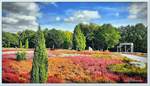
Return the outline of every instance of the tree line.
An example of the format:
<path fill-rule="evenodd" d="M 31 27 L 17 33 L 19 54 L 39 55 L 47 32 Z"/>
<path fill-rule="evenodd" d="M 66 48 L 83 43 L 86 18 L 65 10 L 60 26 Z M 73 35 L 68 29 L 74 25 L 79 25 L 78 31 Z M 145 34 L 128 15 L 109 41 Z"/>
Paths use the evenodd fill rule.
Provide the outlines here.
<path fill-rule="evenodd" d="M 43 34 L 44 32 L 45 44 L 47 48 L 56 49 L 67 49 L 84 50 L 89 48 L 90 47 L 95 50 L 109 50 L 116 51 L 116 46 L 120 43 L 126 42 L 130 42 L 134 43 L 134 51 L 139 52 L 147 52 L 147 27 L 141 23 L 135 24 L 137 25 L 132 25 L 122 26 L 117 28 L 110 24 L 106 24 L 100 25 L 92 23 L 88 24 L 78 23 L 80 24 L 76 25 L 73 32 L 57 30 L 55 28 L 51 29 L 45 28 L 47 29 L 42 30 Z M 31 30 L 23 30 L 25 31 L 15 33 L 5 32 L 3 30 L 2 35 L 2 46 L 5 47 L 19 47 L 21 43 L 25 49 L 26 46 L 30 48 L 35 48 L 36 36 L 36 32 Z"/>

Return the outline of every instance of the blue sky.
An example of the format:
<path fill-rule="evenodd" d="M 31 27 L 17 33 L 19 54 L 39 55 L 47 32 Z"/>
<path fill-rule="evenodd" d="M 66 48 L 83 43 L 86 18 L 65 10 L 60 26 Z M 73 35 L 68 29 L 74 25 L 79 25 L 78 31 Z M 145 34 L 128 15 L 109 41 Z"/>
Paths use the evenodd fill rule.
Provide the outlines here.
<path fill-rule="evenodd" d="M 76 24 L 81 23 L 79 22 L 84 22 L 88 23 L 90 22 L 98 24 L 110 23 L 114 25 L 115 26 L 127 25 L 129 24 L 144 23 L 146 22 L 146 18 L 145 20 L 143 20 L 139 18 L 129 18 L 129 15 L 131 15 L 129 12 L 129 7 L 133 4 L 131 3 L 125 2 L 120 3 L 112 2 L 114 3 L 102 2 L 99 3 L 95 2 L 74 2 L 76 3 L 69 2 L 65 3 L 63 2 L 59 2 L 57 3 L 38 3 L 40 7 L 41 18 L 40 16 L 39 18 L 39 22 L 43 27 L 47 27 L 52 28 L 52 27 L 56 28 L 61 29 L 72 31 Z M 67 22 L 64 20 L 70 17 L 74 17 L 77 18 L 74 16 L 83 15 L 84 17 L 84 13 L 81 12 L 86 11 L 88 11 L 85 13 L 87 13 L 93 12 L 93 14 L 91 13 L 91 17 L 92 15 L 94 16 L 94 12 L 96 13 L 98 13 L 99 17 L 92 17 L 90 19 L 81 21 L 80 20 L 75 22 L 73 21 Z M 77 14 L 76 13 L 76 12 L 80 12 Z M 136 7 L 135 10 L 137 10 Z M 137 15 L 139 14 L 134 14 Z M 76 15 L 74 15 L 75 13 Z M 90 14 L 89 15 L 90 17 Z"/>
<path fill-rule="evenodd" d="M 43 3 L 39 2 L 41 3 L 25 3 L 6 3 L 3 5 L 3 15 L 4 29 L 9 30 L 9 27 L 12 27 L 12 22 L 13 22 L 16 29 L 18 27 L 18 29 L 16 30 L 10 30 L 14 32 L 14 31 L 23 30 L 20 28 L 30 28 L 26 26 L 37 26 L 37 24 L 39 24 L 43 27 L 41 28 L 47 28 L 51 29 L 54 28 L 62 30 L 66 30 L 73 31 L 75 25 L 82 22 L 87 24 L 90 23 L 94 23 L 99 24 L 101 25 L 105 23 L 109 23 L 117 27 L 120 26 L 124 26 L 129 25 L 127 24 L 133 25 L 137 23 L 142 23 L 146 25 L 147 23 L 147 5 L 146 3 L 138 2 L 139 3 L 133 2 L 134 3 L 128 2 L 54 2 L 50 3 L 45 2 Z M 21 17 L 15 17 L 19 15 Z M 25 9 L 25 6 L 29 6 L 27 7 Z M 11 26 L 8 24 L 11 23 Z M 7 21 L 10 20 L 10 22 Z M 22 25 L 24 24 L 26 24 L 26 25 Z M 19 28 L 18 25 L 19 25 L 20 25 Z"/>

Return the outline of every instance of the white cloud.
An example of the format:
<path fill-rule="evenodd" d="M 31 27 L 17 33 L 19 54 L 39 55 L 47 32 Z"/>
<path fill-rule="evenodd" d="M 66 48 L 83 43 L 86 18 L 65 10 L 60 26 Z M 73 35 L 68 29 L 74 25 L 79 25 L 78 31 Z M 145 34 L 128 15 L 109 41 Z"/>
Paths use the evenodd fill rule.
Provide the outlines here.
<path fill-rule="evenodd" d="M 58 7 L 58 6 L 55 2 L 51 2 L 52 5 L 56 7 Z"/>
<path fill-rule="evenodd" d="M 60 21 L 60 17 L 57 16 L 56 19 L 56 21 Z"/>
<path fill-rule="evenodd" d="M 10 17 L 3 17 L 2 19 L 3 23 L 9 23 L 7 24 L 11 23 L 14 24 L 18 22 L 18 20 Z"/>
<path fill-rule="evenodd" d="M 120 14 L 118 12 L 114 15 L 118 17 Z"/>
<path fill-rule="evenodd" d="M 9 16 L 16 19 L 21 20 L 31 21 L 29 20 L 34 21 L 36 20 L 36 16 L 34 16 L 23 14 L 21 15 L 17 13 L 9 13 L 9 15 L 7 16 Z"/>
<path fill-rule="evenodd" d="M 58 7 L 58 4 L 55 2 L 40 2 L 41 4 L 45 5 L 49 6 L 47 5 L 52 5 L 56 7 Z"/>
<path fill-rule="evenodd" d="M 129 14 L 128 18 L 131 19 L 146 19 L 147 17 L 147 3 L 141 2 L 135 2 L 131 3 L 131 4 L 128 9 L 129 9 Z"/>
<path fill-rule="evenodd" d="M 64 21 L 73 23 L 74 22 L 88 22 L 94 19 L 96 19 L 101 18 L 100 13 L 99 15 L 98 11 L 86 10 L 81 10 L 73 12 L 72 16 L 69 17 L 64 19 Z"/>
<path fill-rule="evenodd" d="M 136 19 L 137 17 L 137 15 L 129 15 L 128 18 L 131 19 Z"/>
<path fill-rule="evenodd" d="M 4 2 L 2 5 L 2 11 L 5 15 L 2 16 L 2 25 L 3 31 L 14 32 L 21 31 L 25 29 L 37 29 L 37 24 L 38 26 L 37 19 L 38 15 L 39 17 L 39 12 L 38 14 L 39 9 L 38 5 L 35 3 L 25 3 L 15 2 L 17 3 L 11 2 Z"/>

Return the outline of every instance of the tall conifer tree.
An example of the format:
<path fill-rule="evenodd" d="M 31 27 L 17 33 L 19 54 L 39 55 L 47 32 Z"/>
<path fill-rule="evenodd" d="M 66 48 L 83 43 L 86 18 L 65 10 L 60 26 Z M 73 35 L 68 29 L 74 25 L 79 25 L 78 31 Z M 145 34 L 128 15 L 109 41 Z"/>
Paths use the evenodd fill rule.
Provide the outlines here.
<path fill-rule="evenodd" d="M 43 83 L 47 81 L 48 73 L 48 54 L 46 49 L 44 35 L 40 28 L 40 25 L 36 35 L 36 46 L 34 52 L 34 56 L 32 64 L 31 77 L 32 84 L 33 83 Z"/>
<path fill-rule="evenodd" d="M 84 50 L 86 46 L 86 39 L 83 33 L 81 32 L 80 25 L 77 25 L 74 30 L 73 39 L 73 48 L 76 50 Z"/>

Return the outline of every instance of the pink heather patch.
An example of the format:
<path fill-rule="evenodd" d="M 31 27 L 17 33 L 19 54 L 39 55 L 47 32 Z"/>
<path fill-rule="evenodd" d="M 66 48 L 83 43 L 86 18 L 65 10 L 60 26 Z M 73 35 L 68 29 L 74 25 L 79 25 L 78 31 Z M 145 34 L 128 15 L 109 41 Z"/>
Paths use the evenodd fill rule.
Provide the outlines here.
<path fill-rule="evenodd" d="M 119 76 L 115 74 L 111 73 L 107 71 L 106 67 L 111 64 L 119 64 L 123 62 L 121 60 L 111 59 L 105 59 L 103 58 L 97 59 L 89 57 L 85 56 L 87 57 L 79 56 L 74 56 L 70 57 L 66 57 L 69 58 L 75 63 L 73 64 L 78 64 L 86 70 L 90 72 L 92 75 L 97 77 L 100 76 L 104 76 L 111 80 L 115 81 L 120 80 Z"/>

